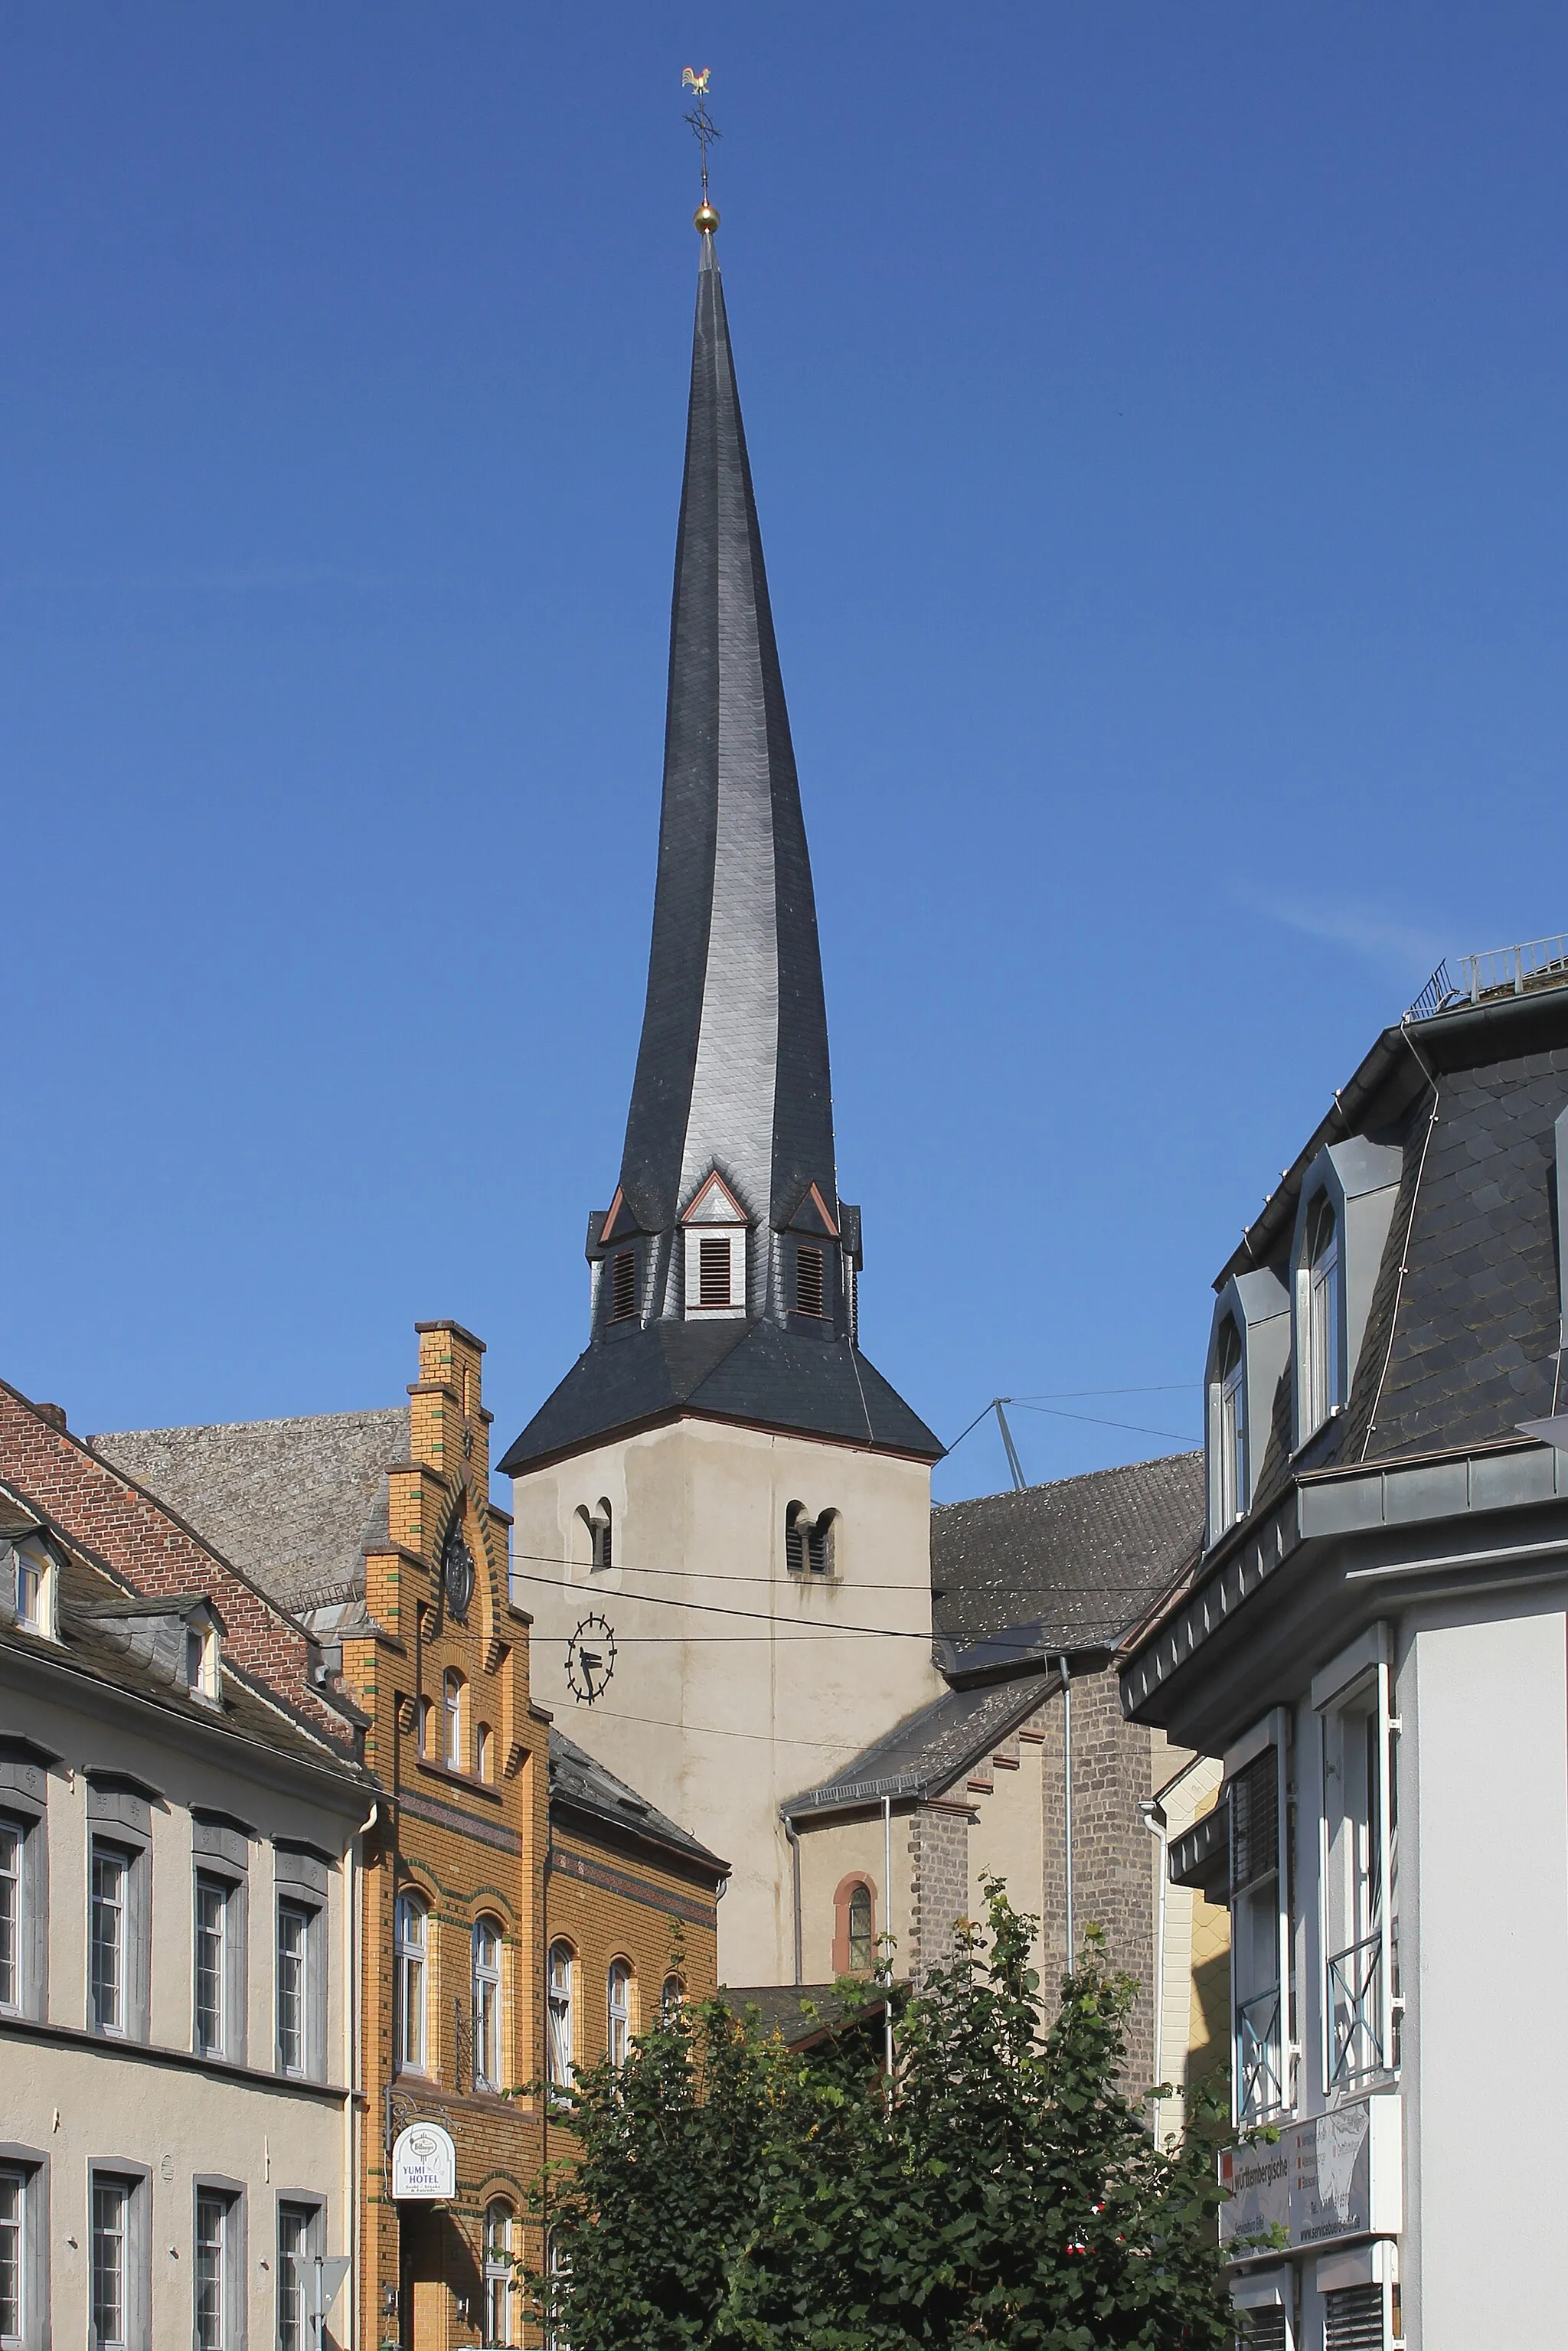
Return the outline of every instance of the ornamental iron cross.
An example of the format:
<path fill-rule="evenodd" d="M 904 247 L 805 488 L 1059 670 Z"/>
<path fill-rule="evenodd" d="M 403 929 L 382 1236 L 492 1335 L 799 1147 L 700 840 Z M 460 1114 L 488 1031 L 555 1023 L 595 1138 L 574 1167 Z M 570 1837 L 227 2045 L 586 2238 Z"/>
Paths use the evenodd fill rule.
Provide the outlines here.
<path fill-rule="evenodd" d="M 702 197 L 705 207 L 708 202 L 708 152 L 710 145 L 721 136 L 708 111 L 706 103 L 711 68 L 706 67 L 699 70 L 688 66 L 683 70 L 682 88 L 691 89 L 695 101 L 695 109 L 683 118 L 692 129 L 702 150 Z"/>

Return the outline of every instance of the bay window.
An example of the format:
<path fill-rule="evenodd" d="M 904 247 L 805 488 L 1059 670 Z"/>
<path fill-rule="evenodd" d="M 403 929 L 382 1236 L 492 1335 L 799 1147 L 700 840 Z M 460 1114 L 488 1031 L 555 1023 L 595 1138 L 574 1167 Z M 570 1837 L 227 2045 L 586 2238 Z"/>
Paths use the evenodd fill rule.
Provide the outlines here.
<path fill-rule="evenodd" d="M 1235 2120 L 1240 2125 L 1254 2124 L 1288 2109 L 1295 2099 L 1290 2031 L 1290 1930 L 1286 1847 L 1287 1816 L 1282 1724 L 1271 1719 L 1268 1741 L 1230 1775 L 1228 1793 L 1230 1841 L 1232 2019 Z"/>

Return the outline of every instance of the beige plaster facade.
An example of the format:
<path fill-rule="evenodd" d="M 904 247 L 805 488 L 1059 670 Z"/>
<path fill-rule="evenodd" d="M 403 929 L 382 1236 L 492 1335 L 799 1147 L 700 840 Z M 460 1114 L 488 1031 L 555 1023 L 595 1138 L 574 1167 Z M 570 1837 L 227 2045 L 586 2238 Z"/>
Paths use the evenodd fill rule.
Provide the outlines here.
<path fill-rule="evenodd" d="M 327 2255 L 352 2253 L 356 2119 L 352 2097 L 353 1853 L 364 1786 L 264 1746 L 174 1726 L 130 1694 L 81 1685 L 41 1654 L 24 1680 L 5 1656 L 0 1708 L 12 1777 L 0 1800 L 39 1842 L 32 1884 L 46 1902 L 43 1974 L 34 2013 L 0 2016 L 0 2162 L 21 2168 L 44 2220 L 29 2280 L 27 2351 L 91 2341 L 92 2183 L 97 2173 L 132 2182 L 128 2239 L 130 2303 L 141 2313 L 133 2339 L 157 2351 L 190 2351 L 193 2335 L 195 2198 L 200 2183 L 219 2183 L 227 2200 L 232 2340 L 240 2309 L 253 2346 L 279 2340 L 279 2205 L 313 2210 L 312 2247 Z M 132 1842 L 147 1872 L 145 2024 L 113 2037 L 91 2029 L 88 1879 L 94 1834 Z M 277 2071 L 276 1976 L 277 1895 L 298 1892 L 278 1839 L 311 1848 L 320 1913 L 312 1952 L 326 1974 L 322 2033 L 308 2079 L 286 2078 Z M 243 1941 L 243 2001 L 228 2022 L 227 2057 L 194 2053 L 193 1910 L 195 1872 L 203 1865 L 229 1873 L 229 1930 Z M 148 1839 L 95 1809 L 118 1777 L 147 1791 Z M 192 1806 L 245 1825 L 220 1858 L 197 1854 Z M 334 2340 L 354 2344 L 352 2295 L 343 2294 L 330 2317 Z"/>
<path fill-rule="evenodd" d="M 794 1972 L 790 1860 L 779 1807 L 946 1688 L 930 1656 L 929 1467 L 920 1460 L 689 1416 L 536 1469 L 514 1480 L 513 1593 L 533 1616 L 533 1694 L 612 1769 L 732 1861 L 734 1873 L 719 1913 L 719 1975 L 731 1984 L 789 1983 Z M 612 1685 L 591 1709 L 578 1705 L 567 1682 L 567 1645 L 580 1622 L 610 1601 L 618 1653 Z M 795 1501 L 814 1520 L 833 1512 L 831 1573 L 791 1573 L 786 1562 L 786 1516 Z M 593 1569 L 591 1520 L 610 1504 L 612 1568 Z"/>

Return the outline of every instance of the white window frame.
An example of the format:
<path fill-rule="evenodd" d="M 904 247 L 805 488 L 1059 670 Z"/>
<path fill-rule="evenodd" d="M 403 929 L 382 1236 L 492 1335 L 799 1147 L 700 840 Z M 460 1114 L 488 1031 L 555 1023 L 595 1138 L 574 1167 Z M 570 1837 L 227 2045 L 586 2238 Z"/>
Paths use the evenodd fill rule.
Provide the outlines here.
<path fill-rule="evenodd" d="M 113 1841 L 95 1834 L 89 1841 L 89 2004 L 93 2032 L 106 2037 L 131 2038 L 132 1902 L 131 1875 L 137 1857 Z M 111 1966 L 107 1973 L 100 1970 L 99 1952 L 109 1949 L 109 1937 L 100 1935 L 100 1922 L 113 1926 Z M 100 1890 L 99 1867 L 116 1877 L 118 1892 Z M 112 2016 L 109 2015 L 106 1994 L 112 1996 Z"/>
<path fill-rule="evenodd" d="M 547 2077 L 552 2089 L 570 2092 L 574 2079 L 574 2042 L 576 1955 L 571 1944 L 559 1938 L 550 1946 L 547 1961 Z"/>
<path fill-rule="evenodd" d="M 35 2289 L 31 2273 L 28 2199 L 31 2176 L 18 2165 L 0 2163 L 0 2344 L 7 2351 L 18 2351 L 28 2340 Z M 14 2326 L 5 2325 L 7 2298 L 13 2303 Z"/>
<path fill-rule="evenodd" d="M 607 2055 L 612 2065 L 618 2069 L 624 2065 L 631 2048 L 633 1971 L 629 1961 L 618 1958 L 609 1967 L 606 1984 Z"/>
<path fill-rule="evenodd" d="M 27 1939 L 31 1926 L 26 1879 L 28 1825 L 20 1819 L 9 1814 L 0 1817 L 0 2013 L 17 2015 L 25 2013 L 28 1952 Z"/>
<path fill-rule="evenodd" d="M 275 1933 L 276 1974 L 275 2004 L 276 2064 L 277 2072 L 292 2078 L 307 2078 L 310 2071 L 310 2017 L 316 1915 L 307 1904 L 284 1895 L 277 1900 Z M 293 1938 L 286 1944 L 285 1921 Z"/>
<path fill-rule="evenodd" d="M 312 2351 L 313 2297 L 311 2290 L 316 2255 L 321 2251 L 323 2209 L 319 2201 L 291 2196 L 279 2198 L 277 2217 L 276 2331 L 277 2351 Z"/>
<path fill-rule="evenodd" d="M 483 2344 L 486 2351 L 507 2351 L 512 2343 L 515 2276 L 513 2268 L 512 2236 L 515 2216 L 511 2206 L 500 2198 L 486 2205 L 483 2224 Z"/>
<path fill-rule="evenodd" d="M 106 2163 L 89 2172 L 88 2223 L 88 2340 L 92 2351 L 136 2351 L 145 2330 L 145 2279 L 143 2201 L 147 2192 L 145 2179 Z M 118 2330 L 110 2333 L 99 2322 L 107 2311 L 107 2298 L 99 2298 L 100 2252 L 106 2241 L 117 2253 L 112 2273 Z M 111 2226 L 100 2225 L 100 2215 L 110 2218 Z M 111 2225 L 116 2212 L 119 2225 Z"/>
<path fill-rule="evenodd" d="M 1313 1679 L 1312 1701 L 1318 1722 L 1318 1943 L 1321 1963 L 1319 2059 L 1325 2095 L 1364 2088 L 1397 2074 L 1403 2006 L 1398 1983 L 1398 1860 L 1396 1818 L 1399 1721 L 1394 1708 L 1392 1646 L 1388 1625 L 1380 1622 Z M 1359 1801 L 1346 1802 L 1346 1725 L 1353 1719 L 1366 1729 L 1352 1735 L 1357 1762 L 1365 1751 L 1365 1729 L 1372 1729 L 1377 1786 L 1367 1802 L 1364 1769 L 1354 1775 Z M 1376 2022 L 1372 2064 L 1348 2062 L 1365 2050 L 1372 2028 L 1364 2011 L 1370 2006 Z M 1375 1988 L 1369 1982 L 1369 1959 L 1376 1966 Z M 1349 2011 L 1348 2028 L 1338 2021 Z"/>
<path fill-rule="evenodd" d="M 1339 1410 L 1343 1403 L 1343 1347 L 1344 1257 L 1343 1217 L 1327 1189 L 1316 1193 L 1310 1205 L 1297 1277 L 1299 1345 L 1300 1442 L 1304 1443 Z"/>
<path fill-rule="evenodd" d="M 1217 1540 L 1244 1516 L 1249 1504 L 1249 1437 L 1247 1416 L 1245 1341 L 1234 1317 L 1228 1317 L 1220 1329 L 1216 1377 L 1211 1385 L 1211 1440 L 1214 1483 L 1213 1539 Z M 1228 1367 L 1225 1361 L 1227 1335 L 1236 1353 Z"/>
<path fill-rule="evenodd" d="M 193 2048 L 197 2055 L 221 2058 L 229 2054 L 230 1906 L 234 1890 L 228 1881 L 198 1866 L 193 1878 Z M 204 2016 L 204 1979 L 215 1976 L 214 2030 L 206 2030 Z M 216 1900 L 215 1927 L 204 1917 L 204 1900 Z M 210 1963 L 211 1952 L 204 1959 L 204 1946 L 215 1940 L 215 1971 Z"/>
<path fill-rule="evenodd" d="M 57 1640 L 57 1563 L 51 1545 L 38 1534 L 17 1537 L 12 1544 L 16 1582 L 15 1600 L 17 1628 L 41 1639 Z"/>
<path fill-rule="evenodd" d="M 412 1890 L 398 1896 L 394 1909 L 394 2055 L 397 2071 L 423 2074 L 427 2069 L 430 1919 L 429 1907 Z"/>
<path fill-rule="evenodd" d="M 193 2351 L 235 2351 L 230 2341 L 229 2308 L 232 2287 L 233 2195 L 198 2182 L 195 2192 L 193 2239 L 193 2285 L 192 2321 Z M 213 2334 L 203 2331 L 204 2296 L 210 2283 L 215 2283 L 216 2329 Z M 216 2240 L 203 2237 L 204 2218 L 215 2211 L 217 2218 Z M 215 2282 L 207 2273 L 209 2255 L 215 2252 Z"/>
<path fill-rule="evenodd" d="M 497 2091 L 502 2087 L 504 1938 L 499 1920 L 487 1913 L 475 1922 L 472 1938 L 472 2032 L 474 2087 Z M 491 1956 L 482 1957 L 483 1940 L 490 1940 Z"/>
<path fill-rule="evenodd" d="M 1277 2011 L 1276 2034 L 1279 2098 L 1275 2103 L 1243 2111 L 1244 2064 L 1241 2048 L 1242 2008 L 1267 1995 L 1268 1986 L 1249 1994 L 1245 2004 L 1239 2001 L 1239 1955 L 1245 1944 L 1236 1924 L 1239 1901 L 1260 1902 L 1269 1884 L 1268 1875 L 1251 1881 L 1248 1889 L 1238 1889 L 1233 1879 L 1236 1840 L 1234 1817 L 1230 1828 L 1231 1873 L 1229 1958 L 1232 2123 L 1238 2129 L 1273 2120 L 1294 2110 L 1300 2093 L 1300 2046 L 1294 2027 L 1290 1874 L 1291 1715 L 1283 1707 L 1270 1710 L 1225 1757 L 1225 1782 L 1231 1784 L 1249 1764 L 1271 1749 L 1275 1758 L 1277 1811 L 1273 1885 Z"/>
<path fill-rule="evenodd" d="M 443 1726 L 442 1761 L 448 1771 L 460 1772 L 465 1769 L 464 1700 L 465 1686 L 464 1677 L 454 1668 L 447 1668 L 443 1677 L 441 1714 Z"/>

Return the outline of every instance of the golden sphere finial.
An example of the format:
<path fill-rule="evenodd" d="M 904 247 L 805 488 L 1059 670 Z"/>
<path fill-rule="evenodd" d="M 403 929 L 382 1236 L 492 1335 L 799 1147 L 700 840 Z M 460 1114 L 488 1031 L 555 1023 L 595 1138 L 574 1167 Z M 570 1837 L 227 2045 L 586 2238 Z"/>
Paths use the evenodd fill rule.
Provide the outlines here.
<path fill-rule="evenodd" d="M 720 225 L 720 214 L 706 199 L 694 214 L 694 225 L 703 235 L 712 235 Z"/>

